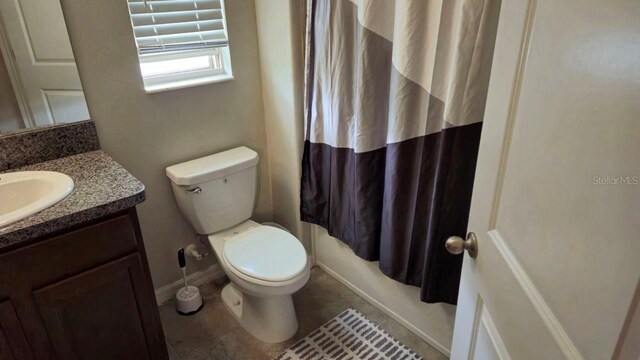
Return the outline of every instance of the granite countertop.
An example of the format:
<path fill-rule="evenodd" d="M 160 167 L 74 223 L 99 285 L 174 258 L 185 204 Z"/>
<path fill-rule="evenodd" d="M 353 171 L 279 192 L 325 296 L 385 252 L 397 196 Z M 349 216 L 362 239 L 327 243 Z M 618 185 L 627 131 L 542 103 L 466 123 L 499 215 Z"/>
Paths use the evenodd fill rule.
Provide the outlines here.
<path fill-rule="evenodd" d="M 44 210 L 18 222 L 0 229 L 0 249 L 25 241 L 50 234 L 64 229 L 133 207 L 145 200 L 144 185 L 104 152 L 97 150 L 17 168 L 6 172 L 43 170 L 60 172 L 66 174 L 72 178 L 75 184 L 73 192 L 60 202 Z"/>

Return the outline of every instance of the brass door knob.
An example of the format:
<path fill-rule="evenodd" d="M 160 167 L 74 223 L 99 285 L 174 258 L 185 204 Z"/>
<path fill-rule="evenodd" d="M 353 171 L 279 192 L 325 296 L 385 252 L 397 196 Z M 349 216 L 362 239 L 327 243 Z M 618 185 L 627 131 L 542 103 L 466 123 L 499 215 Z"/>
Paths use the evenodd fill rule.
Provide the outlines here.
<path fill-rule="evenodd" d="M 448 252 L 455 255 L 461 254 L 465 250 L 467 250 L 470 257 L 477 258 L 478 250 L 477 238 L 474 232 L 469 232 L 466 241 L 460 237 L 456 236 L 449 237 L 446 241 L 445 246 Z"/>

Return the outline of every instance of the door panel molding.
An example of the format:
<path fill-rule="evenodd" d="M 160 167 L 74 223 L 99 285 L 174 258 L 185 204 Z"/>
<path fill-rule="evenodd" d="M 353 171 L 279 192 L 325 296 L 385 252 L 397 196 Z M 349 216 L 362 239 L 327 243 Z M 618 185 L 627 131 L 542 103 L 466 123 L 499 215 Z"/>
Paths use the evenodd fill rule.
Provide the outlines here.
<path fill-rule="evenodd" d="M 488 232 L 490 238 L 509 268 L 545 325 L 563 353 L 568 359 L 583 360 L 582 356 L 559 321 L 518 260 L 516 256 L 511 250 L 505 240 L 501 235 L 498 230 L 493 230 Z"/>
<path fill-rule="evenodd" d="M 81 121 L 85 119 L 89 118 L 89 114 L 83 90 L 81 89 L 76 90 L 68 89 L 41 89 L 42 98 L 49 116 L 53 124 Z M 74 109 L 70 112 L 68 108 Z"/>
<path fill-rule="evenodd" d="M 486 307 L 482 305 L 479 312 L 479 317 L 475 331 L 475 335 L 476 341 L 473 342 L 474 347 L 470 352 L 470 360 L 475 360 L 475 356 L 477 348 L 477 336 L 483 328 L 491 342 L 491 347 L 496 353 L 499 360 L 512 360 L 500 336 L 497 328 Z"/>
<path fill-rule="evenodd" d="M 37 66 L 40 65 L 44 65 L 48 66 L 52 65 L 67 66 L 71 65 L 75 66 L 75 59 L 63 59 L 65 58 L 57 59 L 43 59 L 37 57 L 35 48 L 29 28 L 28 24 L 22 5 L 19 0 L 14 0 L 15 6 L 17 11 L 18 19 L 22 28 L 25 38 L 25 43 L 33 65 Z"/>
<path fill-rule="evenodd" d="M 528 3 L 521 43 L 511 96 L 509 100 L 507 120 L 505 125 L 503 143 L 495 186 L 494 196 L 491 213 L 489 229 L 494 229 L 496 228 L 502 194 L 502 190 L 508 164 L 510 150 L 518 109 L 524 76 L 531 42 L 531 38 L 537 5 L 537 0 L 530 0 Z"/>
<path fill-rule="evenodd" d="M 479 294 L 476 298 L 475 307 L 475 311 L 471 334 L 472 334 L 471 339 L 469 343 L 469 348 L 468 353 L 470 358 L 474 356 L 474 350 L 476 347 L 479 326 L 480 320 L 481 322 L 482 311 L 485 307 L 481 296 Z"/>
<path fill-rule="evenodd" d="M 30 128 L 36 126 L 26 92 L 23 86 L 21 78 L 13 49 L 11 44 L 9 38 L 3 18 L 3 12 L 0 10 L 0 48 L 9 77 L 15 94 L 25 127 Z"/>
<path fill-rule="evenodd" d="M 499 334 L 498 328 L 493 321 L 488 310 L 483 302 L 482 297 L 478 295 L 475 305 L 475 311 L 472 334 L 468 352 L 469 356 L 469 360 L 474 360 L 478 349 L 478 339 L 482 329 L 484 329 L 491 342 L 491 347 L 495 350 L 499 360 L 512 360 Z"/>

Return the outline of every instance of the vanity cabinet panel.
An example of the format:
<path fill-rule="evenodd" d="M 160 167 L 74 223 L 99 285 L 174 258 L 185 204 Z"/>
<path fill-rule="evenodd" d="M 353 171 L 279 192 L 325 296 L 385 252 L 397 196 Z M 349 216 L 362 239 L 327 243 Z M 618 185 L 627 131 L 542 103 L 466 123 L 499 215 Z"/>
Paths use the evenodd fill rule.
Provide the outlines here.
<path fill-rule="evenodd" d="M 9 307 L 0 302 L 0 346 L 11 345 L 11 349 L 26 349 L 26 356 L 11 355 L 19 359 L 137 359 L 164 360 L 168 358 L 158 310 L 135 207 L 72 229 L 68 232 L 30 241 L 29 245 L 0 252 L 0 299 L 5 300 Z M 0 349 L 0 360 L 12 358 Z M 11 318 L 7 309 L 11 310 L 15 324 L 10 324 Z M 20 333 L 24 342 L 20 345 Z"/>
<path fill-rule="evenodd" d="M 20 324 L 14 309 L 10 301 L 6 301 L 0 302 L 0 360 L 29 360 L 33 359 Z"/>
<path fill-rule="evenodd" d="M 155 301 L 149 304 L 145 295 L 145 281 L 139 256 L 135 254 L 117 260 L 34 292 L 35 298 L 57 357 L 61 359 L 77 360 L 84 359 L 150 359 L 150 348 L 146 343 L 143 323 L 146 313 L 140 310 L 147 306 L 155 307 Z M 146 303 L 138 303 L 141 298 Z"/>

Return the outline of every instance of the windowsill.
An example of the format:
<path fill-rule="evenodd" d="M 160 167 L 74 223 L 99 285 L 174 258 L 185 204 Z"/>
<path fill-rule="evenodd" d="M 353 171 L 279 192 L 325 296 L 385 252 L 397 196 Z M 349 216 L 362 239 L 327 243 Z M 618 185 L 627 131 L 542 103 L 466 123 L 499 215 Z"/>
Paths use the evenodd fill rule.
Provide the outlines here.
<path fill-rule="evenodd" d="M 192 87 L 215 83 L 230 81 L 234 79 L 234 75 L 224 74 L 219 74 L 221 75 L 216 75 L 185 80 L 180 80 L 168 82 L 149 85 L 145 84 L 145 92 L 149 94 L 161 92 Z"/>

